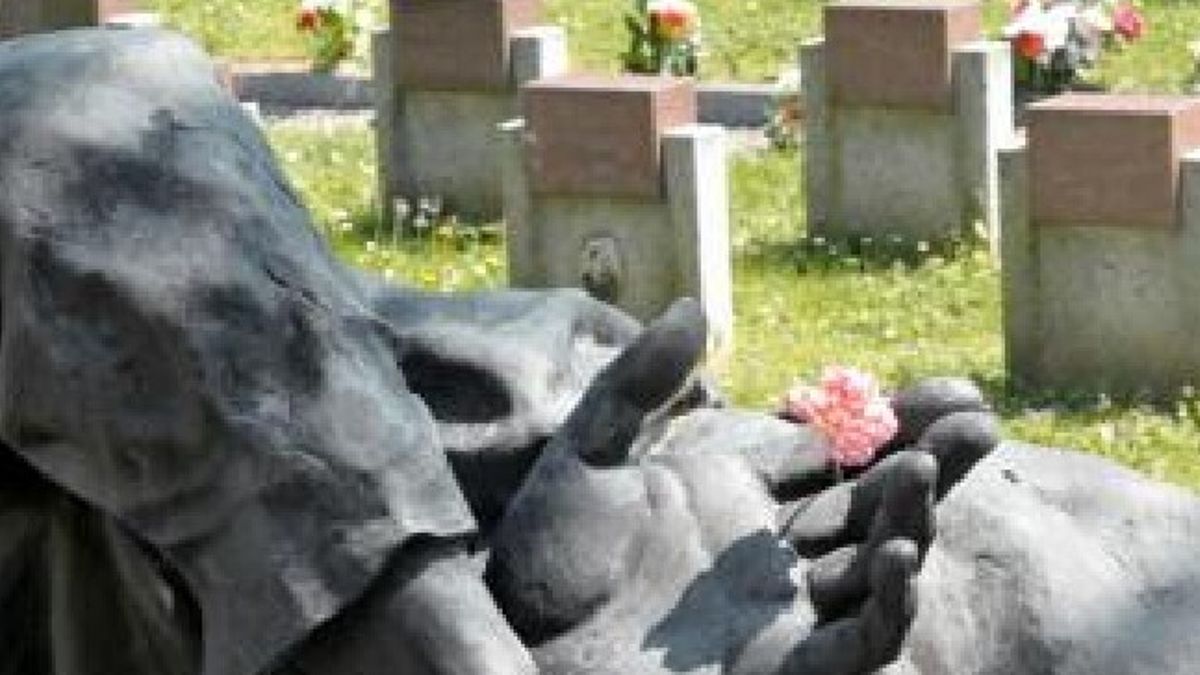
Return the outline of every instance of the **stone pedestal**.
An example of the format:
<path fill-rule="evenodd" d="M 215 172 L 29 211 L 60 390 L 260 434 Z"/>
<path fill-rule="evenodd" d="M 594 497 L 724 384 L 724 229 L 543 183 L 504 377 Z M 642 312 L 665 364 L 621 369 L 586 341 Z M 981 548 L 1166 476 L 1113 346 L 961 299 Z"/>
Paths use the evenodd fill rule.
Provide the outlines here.
<path fill-rule="evenodd" d="M 451 211 L 472 219 L 496 219 L 502 214 L 497 125 L 520 115 L 517 91 L 524 82 L 566 71 L 567 56 L 565 32 L 561 28 L 536 25 L 541 3 L 536 0 L 391 0 L 392 29 L 376 33 L 373 45 L 381 199 L 386 212 L 396 198 L 440 197 Z"/>
<path fill-rule="evenodd" d="M 536 287 L 578 286 L 644 320 L 654 318 L 679 296 L 699 299 L 709 320 L 713 351 L 725 353 L 732 341 L 732 299 L 726 133 L 722 127 L 696 124 L 696 100 L 693 82 L 674 78 L 570 76 L 539 81 L 526 87 L 525 118 L 505 124 L 504 214 L 507 225 L 510 282 L 515 286 Z"/>
<path fill-rule="evenodd" d="M 994 240 L 999 218 L 996 151 L 1012 139 L 1011 57 L 1007 43 L 980 40 L 980 10 L 977 2 L 902 2 L 875 0 L 833 3 L 825 8 L 826 37 L 803 44 L 801 55 L 805 106 L 805 176 L 808 198 L 808 227 L 811 234 L 837 238 L 896 235 L 912 239 L 944 238 L 980 227 Z"/>
<path fill-rule="evenodd" d="M 1047 388 L 1169 395 L 1186 385 L 1200 384 L 1200 273 L 1200 138 L 1200 98 L 1067 95 L 1034 105 L 1030 108 L 1028 140 L 1001 152 L 1004 212 L 1002 245 L 1006 357 L 1010 375 L 1020 384 Z"/>
<path fill-rule="evenodd" d="M 96 26 L 99 22 L 99 13 L 98 0 L 0 0 L 0 38 L 11 38 L 26 34 L 51 31 L 84 26 Z"/>
<path fill-rule="evenodd" d="M 146 10 L 144 0 L 0 0 L 0 39 L 14 37 L 25 34 L 99 25 L 132 26 L 158 25 L 158 15 Z"/>

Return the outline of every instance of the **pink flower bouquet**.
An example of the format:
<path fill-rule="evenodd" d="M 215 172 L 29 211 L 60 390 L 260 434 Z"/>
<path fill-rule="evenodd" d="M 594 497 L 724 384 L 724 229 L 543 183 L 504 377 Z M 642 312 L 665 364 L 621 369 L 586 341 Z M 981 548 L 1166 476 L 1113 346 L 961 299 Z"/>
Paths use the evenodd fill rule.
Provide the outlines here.
<path fill-rule="evenodd" d="M 811 425 L 828 439 L 830 446 L 830 461 L 837 467 L 861 467 L 868 464 L 882 446 L 894 437 L 898 430 L 898 421 L 888 399 L 881 394 L 878 383 L 872 375 L 857 369 L 839 366 L 826 369 L 818 386 L 798 385 L 787 394 L 784 406 L 784 415 L 794 421 Z"/>

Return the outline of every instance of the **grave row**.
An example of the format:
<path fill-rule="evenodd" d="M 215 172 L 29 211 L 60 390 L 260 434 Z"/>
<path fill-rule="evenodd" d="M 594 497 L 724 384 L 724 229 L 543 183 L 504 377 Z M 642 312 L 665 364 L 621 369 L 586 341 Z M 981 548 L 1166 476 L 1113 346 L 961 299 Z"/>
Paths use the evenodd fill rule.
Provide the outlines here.
<path fill-rule="evenodd" d="M 1165 392 L 1200 382 L 1200 272 L 1200 98 L 1069 94 L 1031 106 L 1024 135 L 1014 129 L 1008 44 L 982 40 L 978 3 L 848 0 L 825 6 L 825 35 L 800 50 L 806 112 L 804 164 L 810 234 L 834 238 L 899 235 L 924 240 L 981 228 L 997 243 L 1002 272 L 1006 358 L 1013 378 L 1034 386 Z M 539 24 L 539 0 L 392 0 L 392 28 L 375 42 L 381 186 L 383 200 L 437 196 L 461 213 L 506 219 L 512 284 L 522 286 L 579 286 L 646 319 L 683 294 L 702 299 L 720 349 L 728 347 L 732 329 L 728 189 L 725 130 L 696 123 L 696 91 L 690 79 L 568 74 L 564 31 Z M 23 13 L 0 3 L 0 34 L 23 21 L 47 27 L 74 25 L 57 14 Z M 78 6 L 94 22 L 102 2 L 67 0 L 19 7 Z"/>
<path fill-rule="evenodd" d="M 481 218 L 505 218 L 508 234 L 509 275 L 513 284 L 523 286 L 577 286 L 646 320 L 658 314 L 684 294 L 699 299 L 708 314 L 714 350 L 726 350 L 733 330 L 726 139 L 723 127 L 697 124 L 697 90 L 692 80 L 668 77 L 568 74 L 566 37 L 561 28 L 539 25 L 540 0 L 397 0 L 391 4 L 393 29 L 376 37 L 377 127 L 382 203 L 438 196 L 456 213 Z"/>
<path fill-rule="evenodd" d="M 1200 342 L 1191 338 L 1200 326 L 1200 170 L 1200 102 L 1192 98 L 1067 95 L 1031 107 L 1026 137 L 1013 127 L 1011 53 L 1006 43 L 983 40 L 979 3 L 850 0 L 825 7 L 825 35 L 801 48 L 805 111 L 804 166 L 810 234 L 830 238 L 899 236 L 924 240 L 982 230 L 997 247 L 1002 266 L 1007 360 L 1012 376 L 1029 385 L 1124 391 L 1169 391 L 1200 380 Z M 566 76 L 566 44 L 561 29 L 537 26 L 535 0 L 397 0 L 385 54 L 391 67 L 378 70 L 393 98 L 379 112 L 386 196 L 440 195 L 469 213 L 506 218 L 512 283 L 519 286 L 576 285 L 646 319 L 681 294 L 702 298 L 724 346 L 732 332 L 728 197 L 723 130 L 695 124 L 695 92 L 690 81 L 626 76 Z M 456 58 L 434 35 L 456 35 L 453 43 L 474 44 L 470 69 L 447 68 Z"/>

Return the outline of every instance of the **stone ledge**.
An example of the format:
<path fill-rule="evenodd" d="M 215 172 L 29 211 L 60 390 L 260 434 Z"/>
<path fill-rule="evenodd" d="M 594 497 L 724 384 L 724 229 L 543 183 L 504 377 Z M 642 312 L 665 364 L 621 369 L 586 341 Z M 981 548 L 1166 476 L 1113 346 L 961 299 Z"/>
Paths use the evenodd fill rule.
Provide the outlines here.
<path fill-rule="evenodd" d="M 374 106 L 374 85 L 369 74 L 346 69 L 328 73 L 313 73 L 306 62 L 232 63 L 228 65 L 234 89 L 242 102 L 254 102 L 266 108 L 317 109 L 368 109 Z"/>
<path fill-rule="evenodd" d="M 374 84 L 369 74 L 345 70 L 329 74 L 312 73 L 304 63 L 280 62 L 269 64 L 232 63 L 230 67 L 234 84 L 240 100 L 257 103 L 267 108 L 322 109 L 348 110 L 373 108 L 375 99 Z M 751 128 L 765 125 L 772 100 L 780 90 L 778 85 L 767 83 L 702 82 L 697 85 L 699 122 L 707 124 L 716 124 L 737 128 Z"/>

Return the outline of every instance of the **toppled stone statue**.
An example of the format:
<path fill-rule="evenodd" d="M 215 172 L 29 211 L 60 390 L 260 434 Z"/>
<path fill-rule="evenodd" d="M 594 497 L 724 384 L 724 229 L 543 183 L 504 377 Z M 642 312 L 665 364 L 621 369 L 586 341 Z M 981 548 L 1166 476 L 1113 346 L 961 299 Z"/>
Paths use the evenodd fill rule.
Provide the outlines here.
<path fill-rule="evenodd" d="M 159 32 L 90 30 L 0 43 L 0 654 L 0 674 L 109 675 L 371 675 L 375 673 L 864 673 L 1189 673 L 1200 660 L 1200 575 L 1190 553 L 1200 539 L 1200 504 L 1091 458 L 998 444 L 994 422 L 974 388 L 954 380 L 931 380 L 897 396 L 902 435 L 879 464 L 843 484 L 831 482 L 821 438 L 800 425 L 720 407 L 696 372 L 705 330 L 694 303 L 683 301 L 645 330 L 619 313 L 574 292 L 508 292 L 447 296 L 391 288 L 355 274 L 332 260 L 259 133 L 218 86 L 203 54 L 183 39 Z"/>

